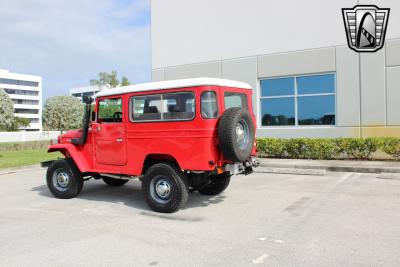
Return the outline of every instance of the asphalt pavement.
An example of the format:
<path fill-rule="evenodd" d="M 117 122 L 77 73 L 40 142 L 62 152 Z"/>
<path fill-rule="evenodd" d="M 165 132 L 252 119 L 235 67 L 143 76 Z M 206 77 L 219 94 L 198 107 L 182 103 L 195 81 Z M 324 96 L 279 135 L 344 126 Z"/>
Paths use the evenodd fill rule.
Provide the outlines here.
<path fill-rule="evenodd" d="M 112 188 L 99 181 L 91 180 L 85 183 L 83 191 L 79 197 L 71 200 L 60 200 L 52 197 L 45 184 L 45 170 L 35 168 L 0 173 L 0 266 L 230 266 L 400 266 L 400 176 L 388 177 L 371 174 L 329 172 L 324 176 L 258 173 L 247 176 L 235 176 L 227 190 L 219 196 L 211 197 L 191 193 L 187 206 L 175 214 L 162 214 L 151 211 L 144 202 L 139 181 L 132 181 L 120 188 Z"/>

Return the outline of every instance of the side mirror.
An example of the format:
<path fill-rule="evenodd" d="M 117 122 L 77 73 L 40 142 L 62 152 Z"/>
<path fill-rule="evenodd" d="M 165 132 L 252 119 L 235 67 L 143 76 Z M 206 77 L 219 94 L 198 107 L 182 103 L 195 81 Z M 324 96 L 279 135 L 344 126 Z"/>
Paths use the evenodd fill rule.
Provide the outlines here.
<path fill-rule="evenodd" d="M 96 112 L 94 111 L 92 111 L 91 116 L 91 121 L 94 121 L 92 122 L 96 121 Z"/>

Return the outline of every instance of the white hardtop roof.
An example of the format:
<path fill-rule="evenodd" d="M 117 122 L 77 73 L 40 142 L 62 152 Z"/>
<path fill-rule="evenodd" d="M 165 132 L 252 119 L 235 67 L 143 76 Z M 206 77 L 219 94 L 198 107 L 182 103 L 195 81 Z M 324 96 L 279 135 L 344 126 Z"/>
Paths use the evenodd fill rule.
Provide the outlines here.
<path fill-rule="evenodd" d="M 122 94 L 136 92 L 150 91 L 155 90 L 170 89 L 190 87 L 199 86 L 205 86 L 209 85 L 229 87 L 247 89 L 252 89 L 252 87 L 247 83 L 230 80 L 214 78 L 194 78 L 190 79 L 186 79 L 163 81 L 157 82 L 145 83 L 114 88 L 104 90 L 99 92 L 94 96 L 98 97 Z"/>

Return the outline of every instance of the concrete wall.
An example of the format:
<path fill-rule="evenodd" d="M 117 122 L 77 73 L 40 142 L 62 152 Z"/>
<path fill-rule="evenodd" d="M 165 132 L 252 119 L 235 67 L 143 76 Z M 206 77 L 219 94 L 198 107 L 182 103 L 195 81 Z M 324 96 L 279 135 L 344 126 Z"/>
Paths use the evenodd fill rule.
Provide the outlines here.
<path fill-rule="evenodd" d="M 330 137 L 351 136 L 355 137 L 364 136 L 400 136 L 400 130 L 400 39 L 388 40 L 384 48 L 376 53 L 359 54 L 351 50 L 345 45 L 298 51 L 255 56 L 161 68 L 153 70 L 153 77 L 154 81 L 208 76 L 224 78 L 248 82 L 254 89 L 253 100 L 254 110 L 257 115 L 258 125 L 257 135 L 261 136 L 286 137 Z M 259 95 L 259 80 L 264 78 L 329 72 L 336 73 L 336 126 L 261 127 L 261 119 L 258 111 L 260 106 Z"/>
<path fill-rule="evenodd" d="M 400 5 L 400 0 L 376 0 L 372 1 L 342 0 L 304 0 L 300 1 L 292 0 L 254 0 L 250 1 L 236 0 L 192 0 L 188 1 L 180 0 L 151 0 L 152 65 L 153 69 L 171 66 L 177 66 L 200 62 L 205 62 L 243 57 L 316 48 L 342 45 L 346 45 L 346 37 L 340 8 L 350 8 L 357 4 L 374 4 L 380 7 L 390 7 L 391 11 L 386 39 L 400 38 Z"/>
<path fill-rule="evenodd" d="M 376 53 L 357 53 L 348 48 L 340 8 L 353 6 L 357 4 L 372 4 L 364 1 L 334 0 L 329 1 L 307 0 L 302 1 L 286 0 L 255 0 L 250 3 L 237 0 L 222 0 L 218 1 L 206 0 L 181 1 L 177 0 L 152 0 L 152 77 L 154 81 L 205 76 L 225 78 L 247 82 L 255 88 L 253 102 L 259 125 L 256 133 L 260 136 L 291 137 L 386 136 L 400 136 L 400 26 L 400 0 L 378 0 L 373 3 L 381 7 L 391 7 L 385 47 Z M 336 126 L 268 127 L 261 127 L 259 111 L 259 80 L 265 78 L 331 72 L 336 74 Z"/>
<path fill-rule="evenodd" d="M 57 131 L 41 131 L 35 132 L 31 131 L 33 132 L 0 132 L 0 143 L 9 142 L 18 142 L 33 141 L 44 140 L 48 140 L 56 138 L 61 133 Z"/>

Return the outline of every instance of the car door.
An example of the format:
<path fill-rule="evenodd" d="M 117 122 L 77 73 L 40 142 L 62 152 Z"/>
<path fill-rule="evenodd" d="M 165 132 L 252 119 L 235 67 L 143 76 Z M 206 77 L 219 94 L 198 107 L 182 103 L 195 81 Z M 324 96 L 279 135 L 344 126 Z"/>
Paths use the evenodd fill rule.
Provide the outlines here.
<path fill-rule="evenodd" d="M 126 164 L 127 160 L 125 135 L 124 118 L 122 103 L 122 98 L 113 98 L 108 98 L 102 99 L 98 101 L 97 120 L 94 125 L 95 141 L 94 139 L 95 147 L 95 156 L 97 164 L 114 165 L 122 166 Z"/>

